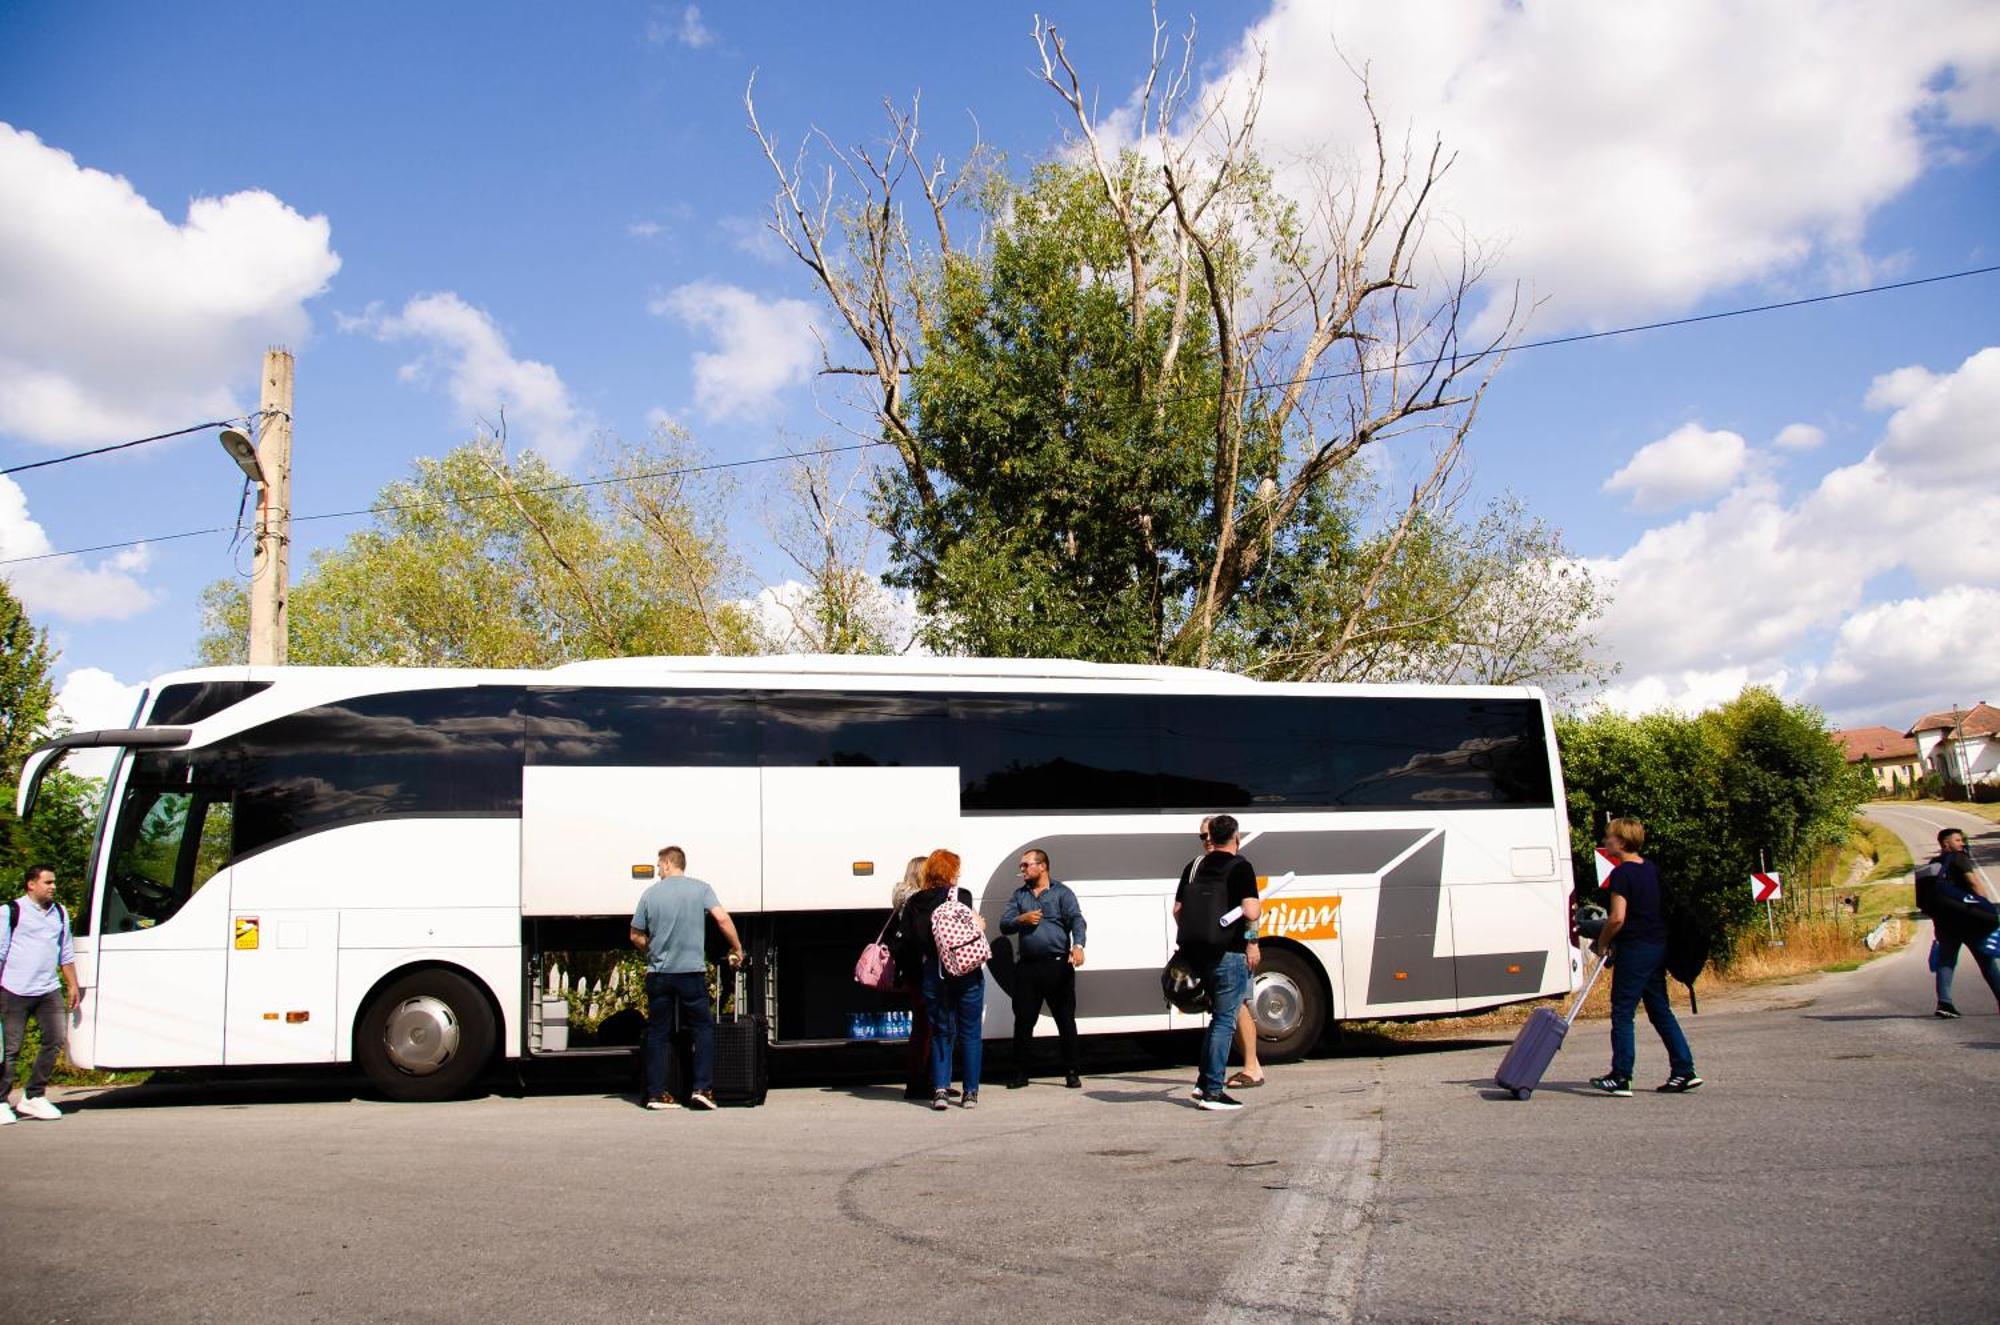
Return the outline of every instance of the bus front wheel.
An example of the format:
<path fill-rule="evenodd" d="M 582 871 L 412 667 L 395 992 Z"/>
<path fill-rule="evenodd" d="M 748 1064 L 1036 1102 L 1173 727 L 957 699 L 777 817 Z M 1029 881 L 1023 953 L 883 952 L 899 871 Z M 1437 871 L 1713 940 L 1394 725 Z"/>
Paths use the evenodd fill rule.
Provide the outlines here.
<path fill-rule="evenodd" d="M 420 970 L 393 980 L 372 999 L 356 1031 L 355 1054 L 369 1080 L 388 1098 L 405 1101 L 436 1101 L 456 1096 L 468 1088 L 492 1056 L 496 1029 L 490 1007 L 480 990 L 466 977 L 448 970 Z"/>
<path fill-rule="evenodd" d="M 1249 1007 L 1258 1030 L 1260 1055 L 1282 1060 L 1301 1056 L 1318 1042 L 1327 1025 L 1328 1009 L 1323 984 L 1308 960 L 1300 954 L 1282 947 L 1263 952 L 1253 980 Z"/>

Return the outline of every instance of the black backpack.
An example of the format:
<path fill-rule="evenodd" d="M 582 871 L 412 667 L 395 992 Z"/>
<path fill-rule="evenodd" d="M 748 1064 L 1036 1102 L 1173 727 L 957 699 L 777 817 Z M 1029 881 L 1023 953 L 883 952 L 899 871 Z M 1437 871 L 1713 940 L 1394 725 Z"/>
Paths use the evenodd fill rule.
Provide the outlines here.
<path fill-rule="evenodd" d="M 1913 874 L 1915 906 L 1920 912 L 1935 919 L 1938 908 L 1938 889 L 1943 877 L 1943 857 L 1939 856 L 1917 868 Z"/>
<path fill-rule="evenodd" d="M 1228 908 L 1226 884 L 1229 871 L 1238 857 L 1232 853 L 1218 852 L 1203 856 L 1191 863 L 1177 924 L 1177 945 L 1183 951 L 1195 954 L 1211 954 L 1225 951 L 1229 936 L 1221 918 Z"/>
<path fill-rule="evenodd" d="M 1688 990 L 1691 1015 L 1698 1015 L 1698 1001 L 1694 985 L 1711 957 L 1712 939 L 1709 927 L 1680 907 L 1669 908 L 1667 919 L 1668 934 L 1664 966 L 1669 976 L 1685 985 Z"/>

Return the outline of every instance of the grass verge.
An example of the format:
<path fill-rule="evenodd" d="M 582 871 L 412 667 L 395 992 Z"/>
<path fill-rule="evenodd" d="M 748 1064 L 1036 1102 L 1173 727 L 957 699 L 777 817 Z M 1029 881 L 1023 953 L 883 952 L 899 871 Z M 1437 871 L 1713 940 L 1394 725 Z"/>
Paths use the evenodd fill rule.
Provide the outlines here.
<path fill-rule="evenodd" d="M 1912 871 L 1914 862 L 1904 841 L 1891 830 L 1873 820 L 1859 819 L 1852 845 L 1874 864 L 1863 882 L 1868 883 L 1900 878 Z"/>

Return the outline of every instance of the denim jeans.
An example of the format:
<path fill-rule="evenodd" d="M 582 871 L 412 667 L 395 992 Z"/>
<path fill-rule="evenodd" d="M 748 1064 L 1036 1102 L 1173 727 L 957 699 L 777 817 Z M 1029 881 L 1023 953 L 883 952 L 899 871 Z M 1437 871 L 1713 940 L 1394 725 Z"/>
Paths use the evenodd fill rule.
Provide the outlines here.
<path fill-rule="evenodd" d="M 1935 976 L 1937 999 L 1940 1003 L 1950 1003 L 1959 950 L 1962 946 L 1969 952 L 1990 990 L 2000 1001 L 2000 959 L 1982 952 L 1975 946 L 1957 937 L 1948 937 L 1941 934 L 1937 938 Z"/>
<path fill-rule="evenodd" d="M 692 1033 L 691 1092 L 706 1093 L 712 1089 L 714 1050 L 713 1020 L 705 973 L 647 973 L 648 1018 L 643 1041 L 647 1096 L 652 1099 L 668 1092 L 668 1055 L 676 1050 L 672 1041 L 678 1029 L 689 1029 Z"/>
<path fill-rule="evenodd" d="M 41 995 L 21 996 L 0 988 L 0 1020 L 4 1020 L 4 1052 L 0 1054 L 0 1101 L 6 1100 L 12 1091 L 16 1062 L 24 1043 L 27 1018 L 32 1015 L 40 1028 L 40 1046 L 24 1090 L 24 1098 L 35 1098 L 44 1094 L 56 1064 L 58 1055 L 66 1045 L 69 1015 L 65 993 L 60 988 Z"/>
<path fill-rule="evenodd" d="M 1205 1093 L 1220 1093 L 1224 1086 L 1228 1058 L 1232 1043 L 1239 1009 L 1250 995 L 1251 977 L 1245 953 L 1225 952 L 1204 974 L 1212 1001 L 1211 1019 L 1205 1035 L 1196 1087 Z"/>
<path fill-rule="evenodd" d="M 983 1065 L 983 1044 L 982 1031 L 986 973 L 983 967 L 962 976 L 947 976 L 935 958 L 925 958 L 923 966 L 923 993 L 930 1025 L 930 1053 L 931 1087 L 934 1093 L 949 1088 L 954 1062 L 954 1048 L 958 1048 L 964 1090 L 968 1096 L 977 1092 Z"/>
<path fill-rule="evenodd" d="M 1612 1077 L 1630 1079 L 1636 1062 L 1635 1010 L 1643 1000 L 1649 1019 L 1667 1049 L 1671 1076 L 1693 1073 L 1692 1053 L 1669 1003 L 1666 982 L 1666 943 L 1622 940 L 1615 943 L 1611 996 Z"/>

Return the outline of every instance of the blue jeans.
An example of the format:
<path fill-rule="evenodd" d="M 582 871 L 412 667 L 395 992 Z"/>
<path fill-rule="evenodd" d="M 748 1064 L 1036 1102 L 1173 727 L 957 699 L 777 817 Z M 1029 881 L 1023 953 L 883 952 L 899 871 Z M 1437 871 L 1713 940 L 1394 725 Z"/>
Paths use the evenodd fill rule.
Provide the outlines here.
<path fill-rule="evenodd" d="M 1245 953 L 1227 951 L 1203 974 L 1212 999 L 1211 1019 L 1204 1038 L 1197 1082 L 1197 1089 L 1210 1094 L 1223 1092 L 1228 1058 L 1240 1008 L 1250 994 L 1251 977 Z"/>
<path fill-rule="evenodd" d="M 1948 937 L 1940 933 L 1937 937 L 1935 976 L 1937 999 L 1940 1003 L 1952 1003 L 1951 992 L 1959 950 L 1963 946 L 1971 955 L 1990 990 L 2000 1001 L 2000 959 L 1982 952 L 1975 946 L 1958 937 Z"/>
<path fill-rule="evenodd" d="M 714 1046 L 713 1023 L 705 973 L 647 973 L 648 1018 L 643 1043 L 647 1096 L 651 1099 L 668 1093 L 668 1055 L 673 1051 L 672 1038 L 678 1029 L 692 1030 L 692 1092 L 705 1094 L 712 1089 Z"/>
<path fill-rule="evenodd" d="M 1666 985 L 1666 943 L 1622 940 L 1615 943 L 1611 996 L 1612 1077 L 1628 1080 L 1633 1074 L 1636 1058 L 1634 1013 L 1643 1000 L 1649 1020 L 1667 1048 L 1671 1076 L 1693 1073 L 1692 1052 L 1670 1007 Z"/>
<path fill-rule="evenodd" d="M 923 994 L 930 1026 L 930 1070 L 932 1092 L 944 1091 L 950 1086 L 955 1048 L 959 1048 L 964 1092 L 970 1096 L 978 1091 L 983 1062 L 983 1012 L 986 974 L 983 967 L 960 977 L 947 976 L 935 958 L 925 958 L 923 965 Z"/>

